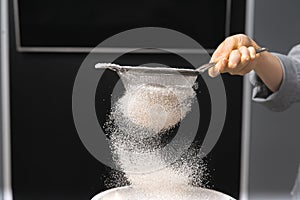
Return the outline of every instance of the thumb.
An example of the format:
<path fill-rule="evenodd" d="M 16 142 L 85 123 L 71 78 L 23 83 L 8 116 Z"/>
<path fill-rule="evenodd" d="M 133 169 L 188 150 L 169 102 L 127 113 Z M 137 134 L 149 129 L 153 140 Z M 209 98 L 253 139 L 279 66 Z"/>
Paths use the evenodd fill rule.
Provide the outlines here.
<path fill-rule="evenodd" d="M 218 68 L 216 67 L 218 66 L 213 66 L 215 67 L 211 67 L 208 71 L 209 76 L 213 78 L 217 77 L 220 73 Z"/>
<path fill-rule="evenodd" d="M 216 63 L 216 65 L 208 70 L 208 72 L 209 76 L 213 77 L 213 78 L 217 76 L 221 73 L 227 72 L 225 70 L 228 63 L 228 60 L 225 58 L 223 58 L 223 59 Z"/>

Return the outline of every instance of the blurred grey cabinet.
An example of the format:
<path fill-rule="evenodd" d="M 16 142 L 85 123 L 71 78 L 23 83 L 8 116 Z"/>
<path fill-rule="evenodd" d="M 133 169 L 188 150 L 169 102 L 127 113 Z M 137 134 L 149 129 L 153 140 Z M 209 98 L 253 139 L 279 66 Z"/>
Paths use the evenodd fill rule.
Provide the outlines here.
<path fill-rule="evenodd" d="M 270 111 L 258 103 L 252 102 L 251 118 L 250 151 L 249 180 L 249 196 L 251 200 L 266 199 L 291 199 L 290 193 L 296 178 L 298 166 L 300 162 L 300 128 L 299 124 L 300 114 L 300 104 L 296 104 L 284 112 L 278 113 Z M 292 47 L 300 42 L 300 28 L 299 24 L 300 18 L 300 1 L 296 0 L 256 0 L 254 10 L 254 38 L 260 45 L 268 47 L 271 51 L 286 54 Z"/>

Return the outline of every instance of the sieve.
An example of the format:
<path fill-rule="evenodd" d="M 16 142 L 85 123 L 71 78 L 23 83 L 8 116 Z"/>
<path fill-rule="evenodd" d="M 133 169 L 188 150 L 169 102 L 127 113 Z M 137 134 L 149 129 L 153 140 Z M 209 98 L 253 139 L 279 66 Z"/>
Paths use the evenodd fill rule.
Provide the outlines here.
<path fill-rule="evenodd" d="M 214 62 L 211 62 L 204 64 L 199 67 L 195 69 L 182 68 L 178 68 L 158 67 L 152 67 L 140 66 L 136 67 L 132 66 L 121 66 L 116 64 L 110 63 L 97 63 L 95 66 L 96 69 L 110 69 L 110 70 L 122 73 L 124 72 L 131 71 L 143 73 L 164 74 L 177 74 L 179 73 L 186 76 L 196 76 L 202 73 L 203 73 L 210 68 L 216 65 L 216 63 Z M 264 47 L 257 49 L 256 52 L 257 54 L 266 51 L 268 51 L 268 49 Z"/>

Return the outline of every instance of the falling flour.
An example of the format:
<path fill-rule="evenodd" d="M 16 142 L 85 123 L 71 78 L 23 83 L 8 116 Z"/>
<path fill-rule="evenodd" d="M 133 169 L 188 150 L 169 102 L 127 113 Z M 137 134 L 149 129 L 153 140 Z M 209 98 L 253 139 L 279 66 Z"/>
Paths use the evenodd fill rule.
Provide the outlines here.
<path fill-rule="evenodd" d="M 162 137 L 168 135 L 170 130 L 183 120 L 190 110 L 195 96 L 194 90 L 189 86 L 169 86 L 148 83 L 146 84 L 134 85 L 127 87 L 124 95 L 113 105 L 109 121 L 105 126 L 110 135 L 110 146 L 113 154 L 113 158 L 119 170 L 125 172 L 125 180 L 130 183 L 131 187 L 140 193 L 139 200 L 154 199 L 168 200 L 171 198 L 166 194 L 173 194 L 172 199 L 182 199 L 182 195 L 187 196 L 186 192 L 192 183 L 199 186 L 203 184 L 203 177 L 206 175 L 205 166 L 196 152 L 190 149 L 177 158 L 175 162 L 170 163 L 169 158 L 173 156 L 173 151 L 168 155 L 162 154 L 162 149 L 167 145 L 162 142 Z M 156 198 L 147 196 L 155 194 Z M 119 182 L 125 181 L 120 177 Z M 177 193 L 177 198 L 173 196 Z"/>

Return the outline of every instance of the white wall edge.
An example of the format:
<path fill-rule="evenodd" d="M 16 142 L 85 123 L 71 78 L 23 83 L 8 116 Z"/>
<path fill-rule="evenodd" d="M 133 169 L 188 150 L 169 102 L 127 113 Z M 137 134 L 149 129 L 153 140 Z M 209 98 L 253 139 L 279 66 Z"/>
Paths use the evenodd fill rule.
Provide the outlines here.
<path fill-rule="evenodd" d="M 230 34 L 231 18 L 231 14 L 232 0 L 227 0 L 226 5 L 226 13 L 225 28 L 225 37 L 228 37 Z"/>
<path fill-rule="evenodd" d="M 243 101 L 242 127 L 241 158 L 240 192 L 240 200 L 249 200 L 249 171 L 250 149 L 250 145 L 251 123 L 251 101 L 252 88 L 249 80 L 249 76 L 245 74 L 243 81 Z M 254 33 L 254 20 L 255 4 L 255 0 L 246 0 L 246 15 L 245 28 L 245 32 L 248 36 L 253 37 Z"/>
<path fill-rule="evenodd" d="M 2 121 L 2 130 L 3 142 L 2 146 L 3 158 L 3 200 L 12 200 L 11 172 L 11 158 L 10 123 L 10 114 L 9 81 L 9 22 L 8 0 L 1 0 L 1 89 L 2 105 L 1 103 L 2 111 L 1 115 Z"/>
<path fill-rule="evenodd" d="M 134 51 L 139 47 L 130 48 L 130 47 L 100 47 L 91 48 L 87 47 L 17 47 L 18 52 L 30 52 L 35 53 L 33 52 L 46 53 L 109 53 L 126 53 Z M 168 52 L 187 54 L 201 54 L 201 53 L 205 54 L 207 53 L 211 54 L 216 50 L 214 49 L 202 49 L 180 48 L 163 48 L 164 51 L 161 49 L 148 48 L 150 49 L 139 49 L 139 51 L 134 52 L 137 53 L 145 53 L 149 54 L 153 53 L 154 54 L 158 53 L 163 54 L 168 54 Z"/>

